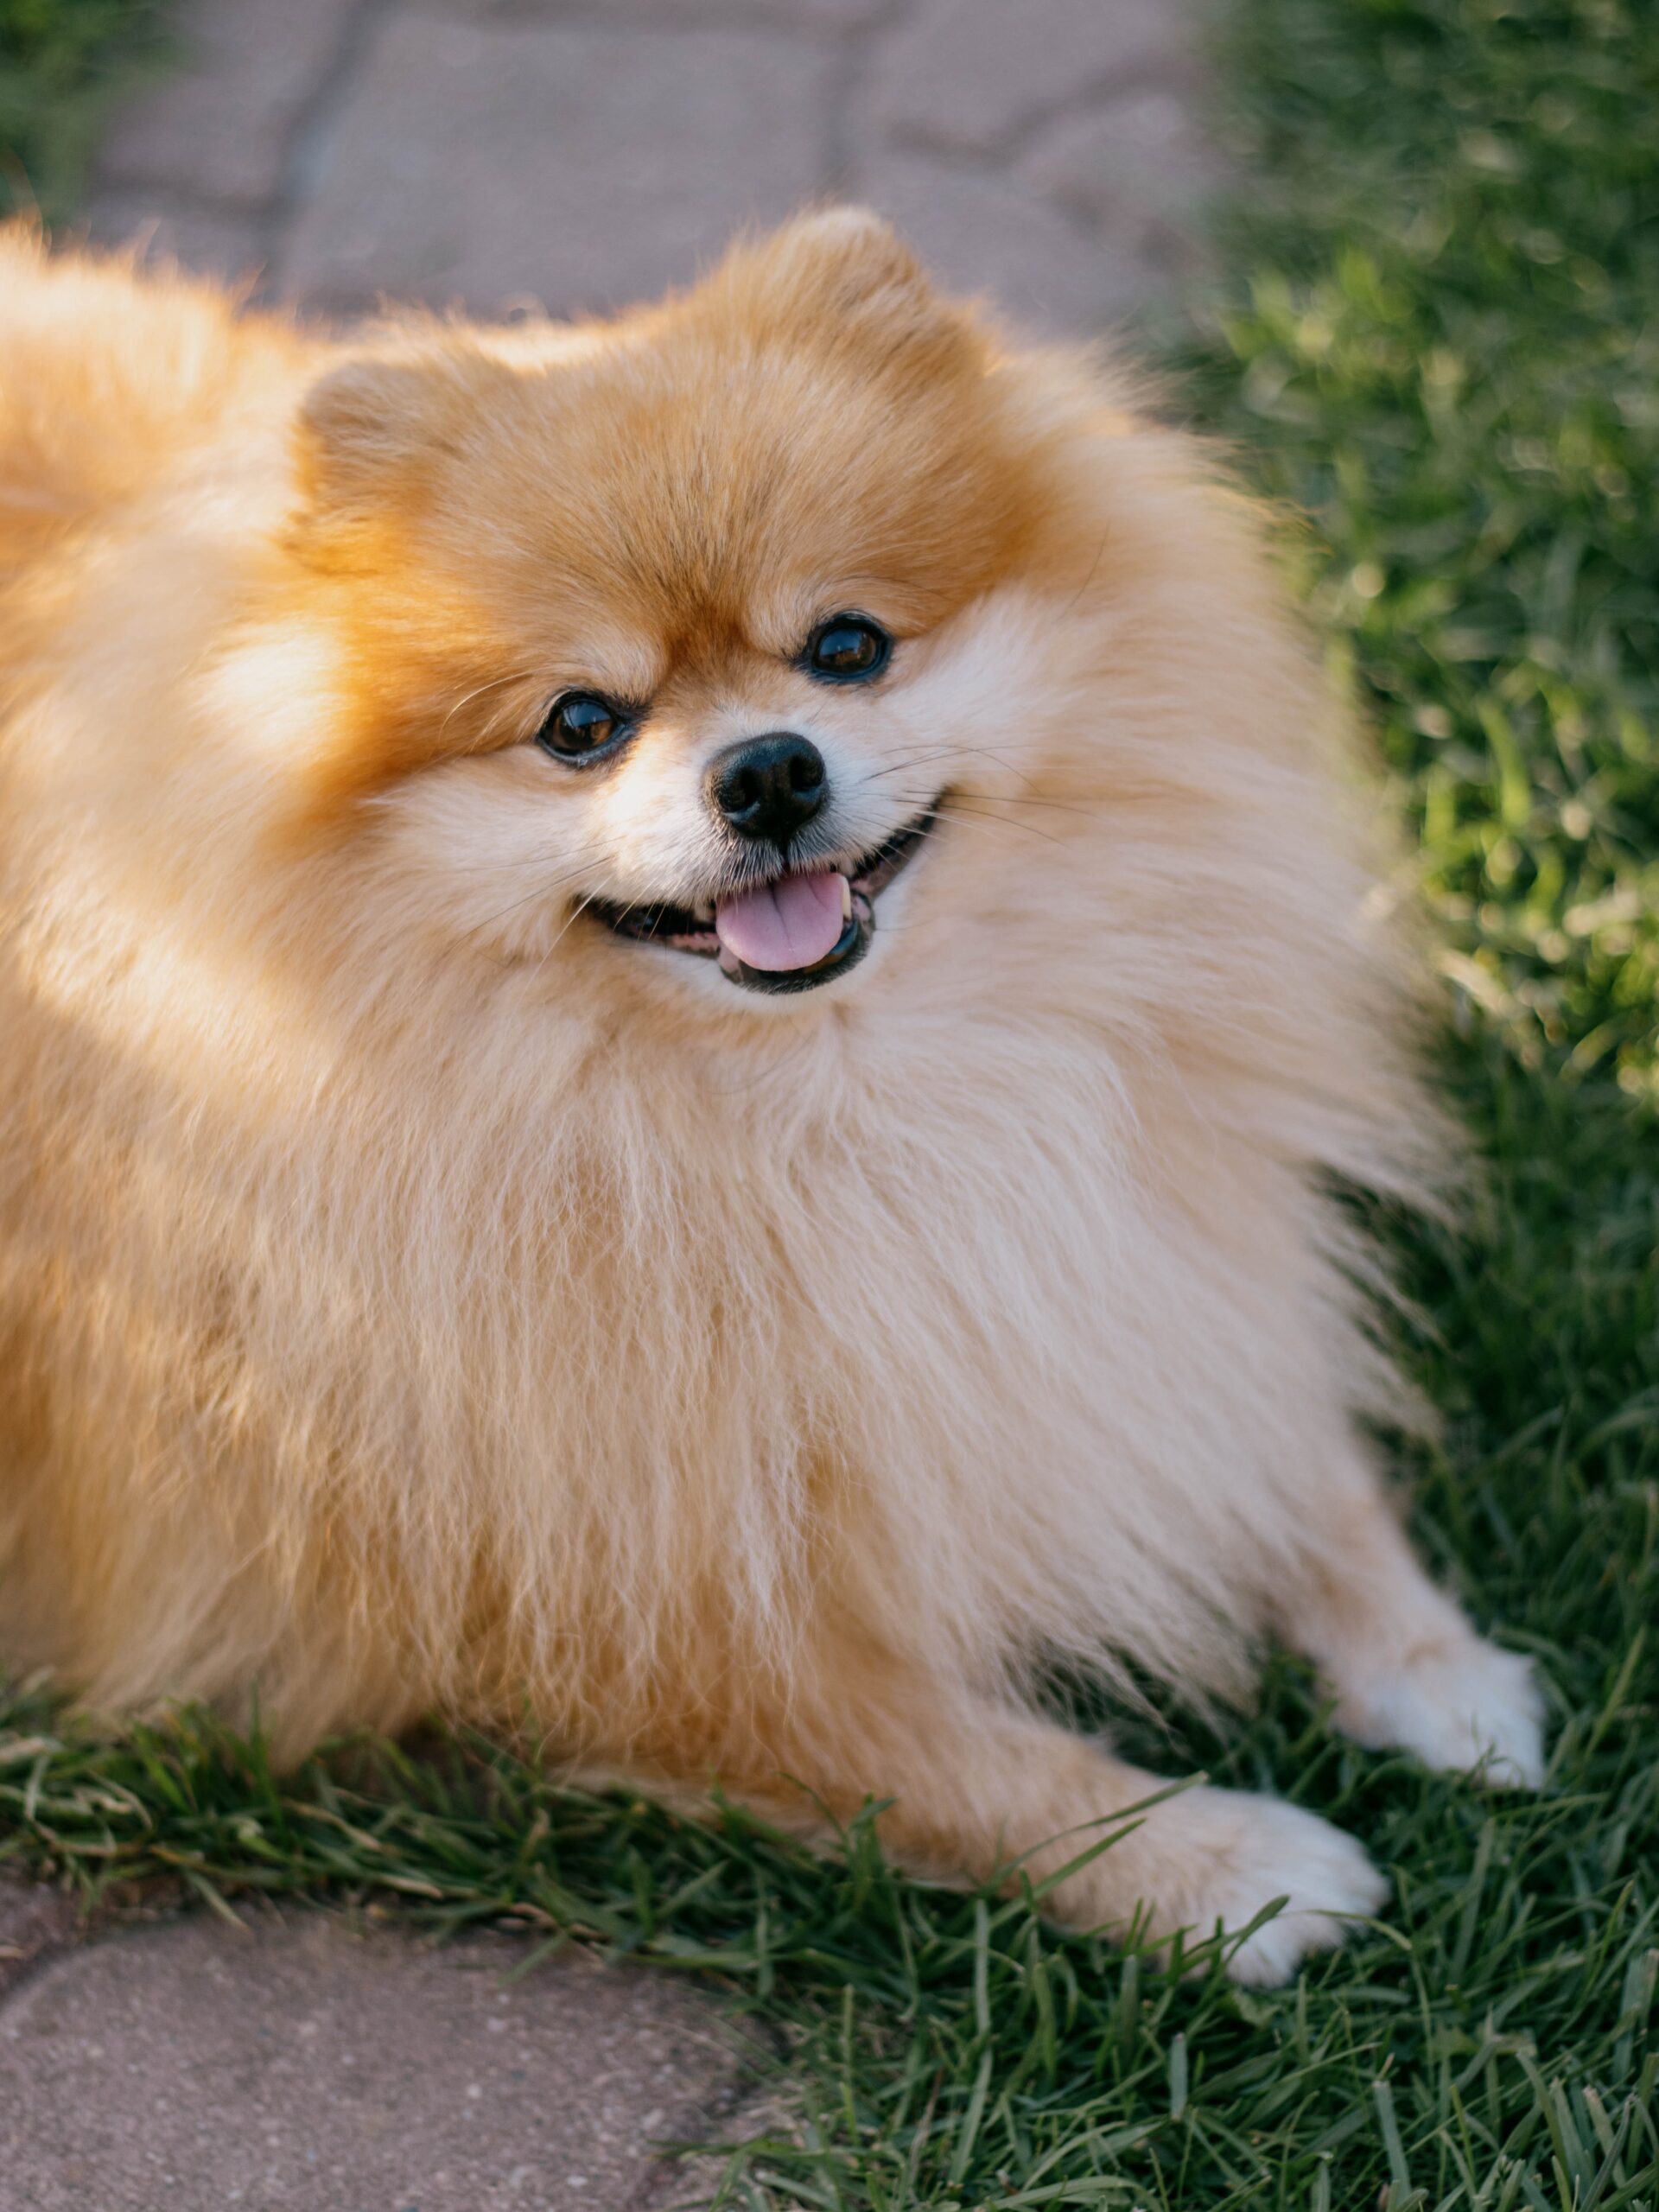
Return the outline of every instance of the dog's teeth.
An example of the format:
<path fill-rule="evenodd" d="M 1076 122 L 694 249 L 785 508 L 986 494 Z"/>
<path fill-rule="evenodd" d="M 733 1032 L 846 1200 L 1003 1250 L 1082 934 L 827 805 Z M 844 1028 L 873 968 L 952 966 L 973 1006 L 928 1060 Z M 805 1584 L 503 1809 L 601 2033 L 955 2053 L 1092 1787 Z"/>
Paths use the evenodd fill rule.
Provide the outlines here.
<path fill-rule="evenodd" d="M 699 922 L 712 924 L 715 918 L 715 902 L 710 899 L 704 899 L 696 902 L 692 910 L 695 917 Z"/>
<path fill-rule="evenodd" d="M 843 874 L 839 877 L 842 910 L 843 923 L 851 919 L 854 912 L 852 887 L 849 880 Z"/>

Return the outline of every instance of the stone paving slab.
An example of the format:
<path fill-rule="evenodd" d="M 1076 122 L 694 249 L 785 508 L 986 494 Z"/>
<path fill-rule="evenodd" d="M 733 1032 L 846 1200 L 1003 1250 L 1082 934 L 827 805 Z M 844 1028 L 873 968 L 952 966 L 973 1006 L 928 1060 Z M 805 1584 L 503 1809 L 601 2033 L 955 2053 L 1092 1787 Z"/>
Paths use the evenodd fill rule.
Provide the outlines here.
<path fill-rule="evenodd" d="M 73 1902 L 61 1892 L 42 1884 L 32 1884 L 17 1876 L 0 1872 L 0 2000 L 44 1957 L 78 1941 L 82 1923 Z"/>
<path fill-rule="evenodd" d="M 485 16 L 580 19 L 634 29 L 655 30 L 664 28 L 766 25 L 821 31 L 857 30 L 891 18 L 901 0 L 426 0 L 451 12 Z"/>
<path fill-rule="evenodd" d="M 391 1929 L 359 1933 L 334 1917 L 263 1913 L 245 1935 L 206 1916 L 107 1936 L 39 1963 L 0 2006 L 0 2212 L 641 2212 L 685 2200 L 684 2177 L 652 2146 L 715 2138 L 750 2076 L 740 2044 L 711 1996 L 665 1974 L 564 1955 L 509 1982 L 525 1946 L 509 1937 L 478 1936 L 435 1948 Z"/>
<path fill-rule="evenodd" d="M 207 0 L 183 16 L 178 31 L 189 66 L 163 71 L 141 98 L 116 111 L 100 151 L 99 176 L 107 186 L 188 192 L 224 208 L 261 207 L 276 193 L 289 135 L 340 52 L 358 0 Z"/>
<path fill-rule="evenodd" d="M 639 35 L 588 24 L 457 21 L 409 10 L 394 15 L 372 48 L 349 109 L 318 167 L 315 193 L 274 261 L 275 286 L 286 296 L 349 308 L 382 288 L 394 295 L 491 308 L 527 293 L 570 309 L 605 309 L 685 280 L 746 221 L 777 222 L 819 188 L 825 169 L 834 60 L 812 41 L 733 30 Z"/>
<path fill-rule="evenodd" d="M 1220 175 L 1205 124 L 1194 24 L 1206 0 L 180 0 L 181 65 L 137 94 L 113 118 L 82 218 L 95 239 L 144 245 L 217 275 L 249 275 L 262 297 L 351 315 L 388 296 L 495 315 L 531 300 L 562 315 L 622 304 L 691 280 L 736 228 L 832 195 L 868 200 L 894 218 L 953 285 L 995 294 L 1017 318 L 1058 331 L 1091 333 L 1156 304 L 1193 257 L 1198 205 Z"/>
<path fill-rule="evenodd" d="M 1192 99 L 1169 86 L 1154 84 L 1131 88 L 1110 100 L 1060 118 L 1038 134 L 1012 167 L 1015 177 L 1034 193 L 1089 226 L 1102 246 L 1128 256 L 1137 273 L 1140 289 L 1193 272 L 1202 264 L 1201 227 L 1205 201 L 1224 184 L 1224 166 L 1204 130 Z"/>
<path fill-rule="evenodd" d="M 880 207 L 910 238 L 938 282 L 963 293 L 988 295 L 993 304 L 1020 322 L 1052 330 L 1096 332 L 1136 310 L 1149 291 L 1147 270 L 1132 247 L 1084 233 L 1061 208 L 1004 172 L 950 163 L 922 153 L 885 150 L 866 157 L 855 195 Z"/>
<path fill-rule="evenodd" d="M 943 149 L 992 150 L 1014 141 L 1022 128 L 1058 110 L 1110 96 L 1146 81 L 1178 80 L 1191 71 L 1189 10 L 1169 0 L 923 0 L 881 42 L 876 51 L 873 105 L 875 120 L 894 139 L 914 138 Z"/>

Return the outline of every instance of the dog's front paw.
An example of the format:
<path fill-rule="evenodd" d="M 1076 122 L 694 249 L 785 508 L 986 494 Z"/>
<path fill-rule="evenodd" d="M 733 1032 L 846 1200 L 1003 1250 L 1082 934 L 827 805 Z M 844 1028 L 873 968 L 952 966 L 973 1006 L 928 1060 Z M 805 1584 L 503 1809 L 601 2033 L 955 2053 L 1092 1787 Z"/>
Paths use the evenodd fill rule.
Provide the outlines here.
<path fill-rule="evenodd" d="M 1230 1953 L 1227 1972 L 1239 1983 L 1263 1985 L 1287 1980 L 1306 1954 L 1341 1944 L 1350 1920 L 1377 1913 L 1389 1896 L 1389 1883 L 1354 1839 L 1318 1816 L 1272 1797 L 1200 1786 L 1154 1809 L 1143 1833 L 1159 1871 L 1154 1933 L 1183 1926 L 1194 1939 L 1244 1929 L 1265 1906 L 1283 1897 L 1284 1907 Z"/>
<path fill-rule="evenodd" d="M 1536 1789 L 1543 1778 L 1542 1701 L 1529 1661 L 1470 1634 L 1421 1649 L 1402 1662 L 1373 1668 L 1354 1667 L 1337 1683 L 1336 1725 L 1363 1745 L 1406 1748 L 1436 1770 L 1467 1772 L 1497 1787 Z"/>

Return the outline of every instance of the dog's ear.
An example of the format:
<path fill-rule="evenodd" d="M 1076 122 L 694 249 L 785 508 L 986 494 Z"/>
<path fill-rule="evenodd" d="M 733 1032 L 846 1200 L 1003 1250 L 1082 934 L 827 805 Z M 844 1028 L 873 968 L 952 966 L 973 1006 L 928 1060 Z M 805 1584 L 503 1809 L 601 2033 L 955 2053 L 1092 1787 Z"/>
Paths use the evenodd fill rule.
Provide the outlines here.
<path fill-rule="evenodd" d="M 861 206 L 834 206 L 801 216 L 760 241 L 736 247 L 714 281 L 726 280 L 739 300 L 763 323 L 780 324 L 832 344 L 839 336 L 885 353 L 921 346 L 960 346 L 976 334 L 970 312 L 934 291 L 914 252 L 883 218 Z"/>
<path fill-rule="evenodd" d="M 492 385 L 511 384 L 513 372 L 503 364 L 451 344 L 397 354 L 369 353 L 348 359 L 326 373 L 308 392 L 300 408 L 295 435 L 296 467 L 302 501 L 309 514 L 343 517 L 368 508 L 417 504 L 444 459 L 463 453 L 468 429 L 488 409 Z"/>
<path fill-rule="evenodd" d="M 874 308 L 918 304 L 929 296 L 927 282 L 916 257 L 888 222 L 871 209 L 854 205 L 837 205 L 805 213 L 783 226 L 753 251 L 760 273 L 781 293 L 793 292 L 811 308 L 856 315 Z"/>

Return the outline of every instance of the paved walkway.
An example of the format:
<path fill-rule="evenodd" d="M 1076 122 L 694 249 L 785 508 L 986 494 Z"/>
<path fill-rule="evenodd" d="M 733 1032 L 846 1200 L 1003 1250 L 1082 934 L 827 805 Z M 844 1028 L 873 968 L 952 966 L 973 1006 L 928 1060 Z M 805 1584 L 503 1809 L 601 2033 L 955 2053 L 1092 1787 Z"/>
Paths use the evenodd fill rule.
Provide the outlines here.
<path fill-rule="evenodd" d="M 86 213 L 98 238 L 148 234 L 189 264 L 232 274 L 259 270 L 264 294 L 332 311 L 359 310 L 382 293 L 493 313 L 531 297 L 559 314 L 619 305 L 690 277 L 746 219 L 775 220 L 811 198 L 840 194 L 874 202 L 898 220 L 944 276 L 1054 329 L 1091 332 L 1145 305 L 1190 257 L 1195 207 L 1215 175 L 1198 116 L 1192 0 L 198 0 L 181 10 L 185 62 L 114 118 Z"/>
<path fill-rule="evenodd" d="M 139 237 L 205 270 L 257 276 L 262 296 L 350 315 L 385 295 L 497 313 L 530 297 L 562 314 L 621 304 L 691 276 L 737 226 L 833 193 L 869 200 L 899 220 L 943 276 L 1052 329 L 1090 333 L 1156 303 L 1195 253 L 1191 226 L 1218 168 L 1202 133 L 1191 0 L 201 0 L 181 8 L 181 63 L 111 119 L 83 218 L 96 238 Z M 437 1955 L 387 1930 L 365 1936 L 315 1916 L 268 1916 L 245 1938 L 204 1917 L 106 1932 L 87 1943 L 54 1893 L 0 1884 L 0 2212 L 620 2212 L 684 2200 L 688 2178 L 651 2156 L 652 2142 L 719 2133 L 742 2071 L 712 2000 L 669 1976 L 565 1962 L 504 1986 L 512 1945 L 480 1939 Z"/>

